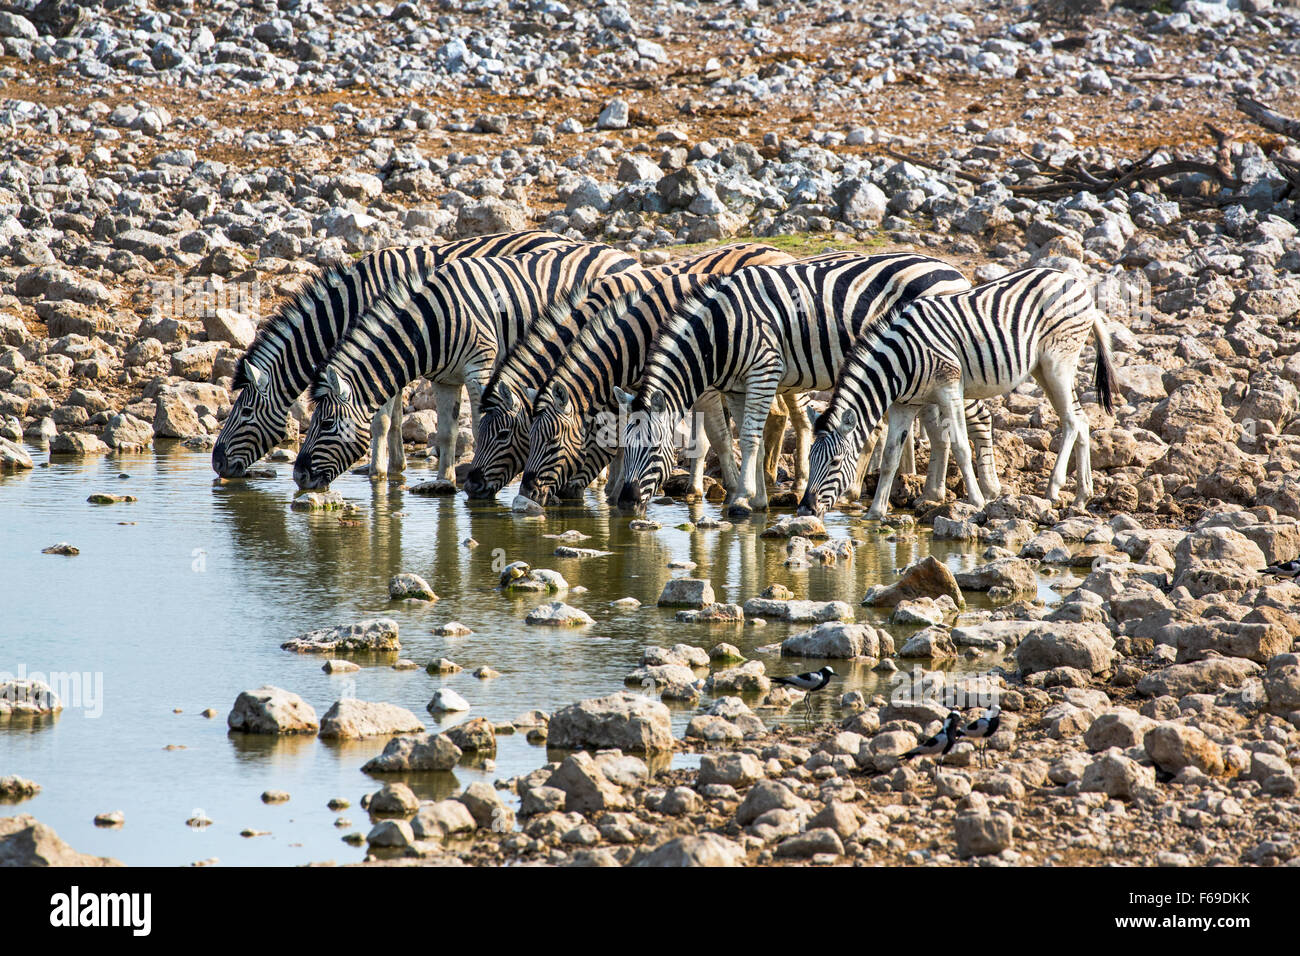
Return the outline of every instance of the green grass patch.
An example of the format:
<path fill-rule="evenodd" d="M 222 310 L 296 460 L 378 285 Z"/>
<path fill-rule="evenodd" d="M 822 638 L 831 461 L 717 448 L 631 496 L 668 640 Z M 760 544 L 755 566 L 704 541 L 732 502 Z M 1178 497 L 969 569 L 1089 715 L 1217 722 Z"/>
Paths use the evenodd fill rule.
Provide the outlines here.
<path fill-rule="evenodd" d="M 763 237 L 735 237 L 705 242 L 659 247 L 677 256 L 699 254 L 709 250 L 742 242 L 753 242 L 766 244 L 800 258 L 836 251 L 863 252 L 873 252 L 887 246 L 890 240 L 884 233 L 877 232 L 864 240 L 842 234 L 837 235 L 825 233 L 802 232 L 792 234 Z"/>

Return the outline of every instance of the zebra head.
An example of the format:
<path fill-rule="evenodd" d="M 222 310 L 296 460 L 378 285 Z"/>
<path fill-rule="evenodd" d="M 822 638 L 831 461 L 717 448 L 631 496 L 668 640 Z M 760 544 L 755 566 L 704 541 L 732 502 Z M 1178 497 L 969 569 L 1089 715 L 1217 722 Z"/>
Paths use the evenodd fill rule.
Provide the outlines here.
<path fill-rule="evenodd" d="M 326 489 L 334 479 L 367 453 L 370 441 L 370 416 L 359 404 L 350 383 L 331 366 L 326 366 L 319 378 L 313 393 L 315 408 L 301 448 L 294 465 L 294 478 L 300 490 Z"/>
<path fill-rule="evenodd" d="M 576 467 L 568 473 L 567 479 L 557 492 L 559 498 L 563 500 L 581 499 L 587 489 L 611 462 L 619 448 L 618 412 L 616 407 L 598 413 L 587 420 L 583 438 L 582 447 Z M 615 501 L 621 486 L 621 458 L 617 463 L 617 474 L 612 467 L 606 493 L 613 492 Z"/>
<path fill-rule="evenodd" d="M 849 407 L 833 416 L 830 407 L 817 420 L 814 430 L 814 438 L 809 455 L 809 471 L 807 487 L 798 509 L 798 515 L 821 515 L 834 506 L 856 474 L 856 464 L 867 434 L 858 414 L 853 408 Z"/>
<path fill-rule="evenodd" d="M 564 382 L 555 382 L 541 394 L 534 408 L 528 435 L 528 453 L 523 472 L 520 495 L 544 506 L 580 465 L 584 442 L 583 418 Z"/>
<path fill-rule="evenodd" d="M 513 388 L 501 383 L 483 402 L 476 431 L 474 456 L 463 485 L 469 499 L 491 499 L 523 468 L 528 443 L 529 427 L 531 418 L 530 401 L 520 397 Z"/>
<path fill-rule="evenodd" d="M 212 452 L 212 463 L 215 472 L 222 478 L 238 478 L 244 476 L 250 467 L 286 436 L 287 407 L 275 399 L 271 385 L 271 375 L 250 361 L 242 360 L 236 375 L 235 384 L 242 387 L 222 428 Z"/>
<path fill-rule="evenodd" d="M 617 499 L 620 510 L 642 513 L 651 497 L 670 472 L 673 461 L 672 450 L 676 421 L 669 411 L 666 397 L 663 391 L 654 388 L 647 394 L 645 390 L 632 402 L 624 435 L 623 451 L 624 459 L 623 476 L 624 484 Z"/>

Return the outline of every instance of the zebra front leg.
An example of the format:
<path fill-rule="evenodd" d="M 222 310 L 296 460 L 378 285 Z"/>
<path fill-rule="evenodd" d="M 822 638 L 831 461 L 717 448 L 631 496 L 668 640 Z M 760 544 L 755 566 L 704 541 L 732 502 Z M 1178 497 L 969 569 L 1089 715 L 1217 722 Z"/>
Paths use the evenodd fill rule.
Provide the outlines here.
<path fill-rule="evenodd" d="M 889 407 L 887 416 L 888 426 L 876 491 L 872 504 L 866 515 L 870 520 L 882 520 L 888 512 L 890 493 L 902 456 L 903 446 L 909 435 L 919 409 L 915 406 L 896 405 Z"/>
<path fill-rule="evenodd" d="M 855 469 L 853 483 L 849 490 L 851 494 L 846 495 L 849 501 L 857 502 L 861 497 L 863 485 L 870 465 L 871 455 L 865 447 L 858 457 Z"/>
<path fill-rule="evenodd" d="M 386 479 L 389 463 L 389 447 L 393 404 L 393 400 L 389 399 L 376 410 L 371 423 L 371 438 L 370 461 L 368 473 L 372 481 Z"/>
<path fill-rule="evenodd" d="M 624 448 L 619 447 L 606 468 L 607 480 L 605 495 L 607 504 L 611 506 L 616 505 L 624 484 Z"/>
<path fill-rule="evenodd" d="M 461 401 L 461 388 L 459 384 L 452 385 L 435 384 L 436 425 L 435 444 L 438 460 L 436 475 L 442 480 L 455 482 L 456 447 Z"/>
<path fill-rule="evenodd" d="M 961 473 L 968 501 L 977 508 L 982 508 L 986 502 L 975 475 L 966 426 L 965 413 L 965 404 L 962 395 L 959 381 L 945 387 L 939 404 L 943 423 L 950 440 L 950 445 Z"/>
<path fill-rule="evenodd" d="M 888 431 L 888 421 L 887 417 L 878 422 L 868 438 L 864 448 L 869 448 L 868 468 L 878 474 L 883 466 L 883 457 Z"/>

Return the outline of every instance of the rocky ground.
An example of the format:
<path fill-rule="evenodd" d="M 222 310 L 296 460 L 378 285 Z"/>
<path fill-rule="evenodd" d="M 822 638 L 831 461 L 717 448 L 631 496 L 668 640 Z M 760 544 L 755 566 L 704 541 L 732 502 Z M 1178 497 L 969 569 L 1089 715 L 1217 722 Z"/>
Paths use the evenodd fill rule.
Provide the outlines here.
<path fill-rule="evenodd" d="M 616 244 L 658 262 L 685 246 L 759 236 L 791 250 L 914 248 L 949 260 L 980 280 L 1035 263 L 1093 280 L 1111 321 L 1122 395 L 1112 418 L 1079 383 L 1091 423 L 1098 496 L 1084 515 L 1041 499 L 1057 423 L 1032 386 L 993 404 L 1004 497 L 978 512 L 955 502 L 917 515 L 940 536 L 980 541 L 990 564 L 960 585 L 1006 600 L 993 619 L 953 618 L 932 578 L 918 571 L 915 614 L 938 619 L 909 653 L 933 660 L 983 647 L 1007 715 L 982 771 L 964 744 L 937 769 L 899 764 L 897 755 L 944 714 L 933 702 L 845 701 L 843 726 L 769 733 L 730 703 L 700 769 L 653 776 L 632 757 L 575 757 L 510 784 L 523 798 L 523 831 L 506 827 L 486 792 L 455 800 L 481 829 L 469 844 L 426 841 L 466 832 L 465 816 L 442 801 L 370 834 L 377 852 L 469 861 L 943 862 L 971 856 L 1002 862 L 1280 862 L 1295 858 L 1300 691 L 1295 584 L 1257 574 L 1300 553 L 1300 217 L 1295 130 L 1264 128 L 1236 108 L 1243 96 L 1300 115 L 1300 10 L 1265 0 L 1208 2 L 866 3 L 416 3 L 42 2 L 0 12 L 0 470 L 32 468 L 25 442 L 59 455 L 101 455 L 178 439 L 205 448 L 228 411 L 234 361 L 282 294 L 314 269 L 381 246 L 533 226 Z M 1088 577 L 1052 613 L 1018 600 L 1018 583 L 1042 565 L 1079 567 Z M 430 396 L 417 389 L 408 402 L 407 437 L 423 445 L 430 431 Z M 852 656 L 891 656 L 855 632 L 815 638 Z M 754 705 L 766 700 L 753 672 L 736 686 Z M 642 738 L 584 743 L 663 752 Z M 626 722 L 663 730 L 656 711 Z M 903 483 L 896 504 L 911 505 L 917 484 Z"/>

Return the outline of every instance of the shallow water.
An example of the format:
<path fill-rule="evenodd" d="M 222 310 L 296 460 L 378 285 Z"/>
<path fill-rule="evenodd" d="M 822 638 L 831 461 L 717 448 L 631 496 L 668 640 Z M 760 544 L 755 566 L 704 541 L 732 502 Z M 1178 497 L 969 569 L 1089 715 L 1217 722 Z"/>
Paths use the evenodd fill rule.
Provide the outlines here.
<path fill-rule="evenodd" d="M 889 541 L 872 533 L 852 564 L 793 571 L 784 567 L 785 543 L 758 538 L 767 521 L 758 517 L 727 530 L 680 531 L 673 527 L 717 506 L 651 505 L 648 516 L 665 526 L 659 533 L 636 532 L 595 498 L 533 519 L 511 514 L 512 487 L 494 504 L 412 496 L 349 474 L 333 486 L 363 510 L 358 526 L 342 525 L 335 514 L 293 513 L 290 465 L 276 464 L 277 478 L 215 485 L 207 454 L 174 447 L 149 454 L 89 460 L 57 459 L 48 467 L 0 479 L 0 672 L 84 674 L 80 701 L 64 694 L 65 710 L 55 720 L 0 723 L 0 775 L 16 773 L 44 786 L 38 797 L 0 808 L 0 815 L 31 812 L 81 852 L 112 856 L 133 865 L 179 865 L 216 858 L 222 865 L 359 861 L 365 850 L 342 843 L 341 834 L 371 827 L 358 801 L 382 783 L 359 769 L 384 743 L 229 735 L 224 721 L 239 691 L 269 683 L 299 693 L 321 715 L 342 696 L 408 707 L 433 730 L 479 715 L 498 721 L 619 690 L 646 645 L 734 643 L 778 674 L 822 665 L 755 650 L 807 627 L 772 623 L 765 627 L 683 625 L 654 605 L 674 559 L 692 559 L 723 601 L 740 603 L 777 581 L 804 598 L 858 602 L 866 589 L 931 551 L 956 571 L 978 563 L 978 549 L 931 541 L 925 532 Z M 382 615 L 399 621 L 404 656 L 421 664 L 445 655 L 466 669 L 443 678 L 373 663 L 347 675 L 326 675 L 319 657 L 282 651 L 279 644 L 307 630 Z M 552 597 L 511 598 L 497 590 L 493 562 L 503 558 L 555 569 L 588 592 L 562 598 L 592 614 L 595 627 L 561 631 L 523 625 L 528 607 Z M 548 754 L 519 735 L 499 737 L 495 771 L 472 768 L 404 777 L 423 797 L 444 798 L 476 779 L 503 778 L 541 766 Z M 888 692 L 889 677 L 846 662 L 835 662 L 843 678 L 813 700 L 816 711 L 828 718 L 843 691 Z M 424 607 L 390 602 L 386 582 L 400 570 L 425 576 L 442 600 Z M 593 537 L 578 544 L 614 552 L 598 559 L 556 559 L 554 534 L 573 528 Z M 445 684 L 466 697 L 473 709 L 438 720 L 424 711 L 434 689 Z M 85 499 L 95 491 L 134 494 L 136 503 L 92 506 Z M 434 637 L 431 627 L 455 619 L 475 630 L 464 638 Z M 337 829 L 328 799 L 349 798 L 351 828 Z M 836 536 L 865 523 L 835 512 L 825 522 Z M 959 671 L 984 671 L 1001 662 L 988 654 L 953 666 Z M 96 829 L 94 815 L 123 810 L 124 828 Z M 81 548 L 79 557 L 44 555 L 40 550 L 63 540 Z M 287 790 L 290 802 L 265 806 L 259 797 L 267 789 Z M 674 730 L 680 735 L 695 709 L 674 706 Z M 629 595 L 647 605 L 635 611 L 616 610 L 609 603 Z M 485 663 L 502 675 L 486 682 L 469 673 Z M 858 619 L 881 623 L 883 615 L 857 607 Z M 798 707 L 782 718 L 763 710 L 764 720 L 803 719 Z M 214 821 L 201 830 L 185 825 L 196 814 Z M 419 462 L 407 474 L 412 484 L 428 475 Z M 1043 578 L 1039 597 L 1058 599 Z M 243 839 L 242 828 L 271 832 Z"/>

